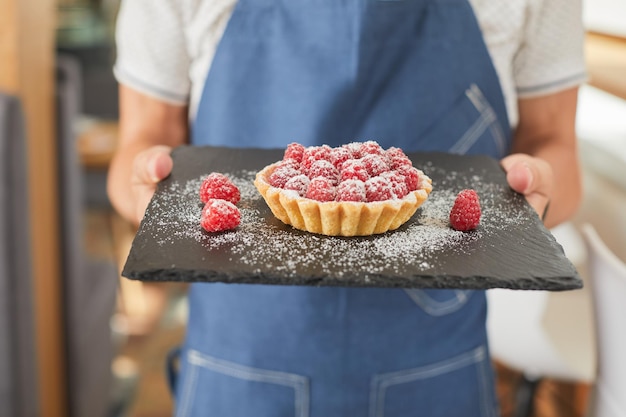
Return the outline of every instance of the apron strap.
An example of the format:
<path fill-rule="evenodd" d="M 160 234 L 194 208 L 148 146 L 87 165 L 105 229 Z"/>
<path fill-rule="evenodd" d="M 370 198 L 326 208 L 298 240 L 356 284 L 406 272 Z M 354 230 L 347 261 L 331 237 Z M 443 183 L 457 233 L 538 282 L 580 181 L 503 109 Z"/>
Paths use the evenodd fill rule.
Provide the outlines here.
<path fill-rule="evenodd" d="M 175 396 L 180 365 L 181 347 L 176 347 L 169 351 L 166 357 L 166 372 L 168 385 L 170 389 L 172 395 Z"/>

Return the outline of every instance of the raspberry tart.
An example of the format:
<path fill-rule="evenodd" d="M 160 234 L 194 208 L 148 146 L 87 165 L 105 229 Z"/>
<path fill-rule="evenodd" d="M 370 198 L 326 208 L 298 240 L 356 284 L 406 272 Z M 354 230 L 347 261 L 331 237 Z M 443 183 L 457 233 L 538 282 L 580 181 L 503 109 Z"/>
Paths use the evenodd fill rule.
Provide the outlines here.
<path fill-rule="evenodd" d="M 284 223 L 308 232 L 332 236 L 364 236 L 382 233 L 396 229 L 409 220 L 420 206 L 426 201 L 432 189 L 432 180 L 420 170 L 414 167 L 410 159 L 398 148 L 384 149 L 374 141 L 354 142 L 334 149 L 326 145 L 306 147 L 297 143 L 289 144 L 282 160 L 267 166 L 257 173 L 254 183 L 275 216 Z"/>

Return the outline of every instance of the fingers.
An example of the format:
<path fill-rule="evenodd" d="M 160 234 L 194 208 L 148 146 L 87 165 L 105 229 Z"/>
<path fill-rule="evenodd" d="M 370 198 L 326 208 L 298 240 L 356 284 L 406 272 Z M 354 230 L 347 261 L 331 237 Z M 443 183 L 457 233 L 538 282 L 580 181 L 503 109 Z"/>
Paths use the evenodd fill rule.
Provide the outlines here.
<path fill-rule="evenodd" d="M 501 164 L 507 174 L 507 181 L 512 189 L 524 195 L 529 203 L 541 217 L 542 217 L 551 197 L 554 185 L 554 180 L 551 166 L 544 160 L 524 154 L 514 154 L 504 158 L 501 162 Z"/>
<path fill-rule="evenodd" d="M 173 162 L 170 155 L 171 147 L 158 145 L 150 148 L 138 154 L 134 159 L 133 170 L 131 181 L 135 204 L 135 221 L 138 225 L 144 215 L 146 209 L 155 191 L 157 183 L 168 176 L 171 172 L 173 166 Z"/>
<path fill-rule="evenodd" d="M 154 185 L 169 175 L 173 166 L 173 163 L 170 155 L 171 147 L 161 145 L 150 148 L 140 153 L 135 157 L 134 161 L 132 181 L 134 185 Z"/>

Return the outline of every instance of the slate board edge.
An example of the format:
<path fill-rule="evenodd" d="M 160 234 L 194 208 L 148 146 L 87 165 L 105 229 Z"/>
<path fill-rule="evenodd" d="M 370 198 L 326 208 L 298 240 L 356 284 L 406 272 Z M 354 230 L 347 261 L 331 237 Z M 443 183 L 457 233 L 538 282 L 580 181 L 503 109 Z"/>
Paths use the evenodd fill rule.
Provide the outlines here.
<path fill-rule="evenodd" d="M 365 288 L 410 288 L 433 289 L 468 289 L 472 290 L 499 288 L 518 290 L 529 290 L 560 291 L 580 289 L 584 286 L 577 274 L 572 277 L 543 277 L 520 279 L 515 281 L 503 280 L 493 277 L 464 277 L 449 275 L 443 276 L 439 275 L 415 277 L 413 278 L 380 276 L 372 275 L 361 285 L 352 283 L 347 286 L 345 281 L 351 277 L 336 278 L 329 276 L 314 276 L 303 278 L 262 274 L 231 274 L 206 271 L 201 272 L 182 268 L 170 268 L 166 269 L 147 269 L 139 273 L 123 271 L 122 275 L 132 280 L 159 282 L 181 282 L 180 276 L 185 276 L 185 282 L 226 283 L 252 284 L 259 285 L 300 285 L 317 287 L 322 286 Z"/>

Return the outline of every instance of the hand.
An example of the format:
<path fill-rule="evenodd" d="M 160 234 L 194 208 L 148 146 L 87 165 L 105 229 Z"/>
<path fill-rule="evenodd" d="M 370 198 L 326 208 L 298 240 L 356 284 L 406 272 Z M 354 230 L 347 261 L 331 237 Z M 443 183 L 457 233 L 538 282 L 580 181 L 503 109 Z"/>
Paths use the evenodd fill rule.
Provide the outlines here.
<path fill-rule="evenodd" d="M 170 155 L 172 148 L 164 145 L 158 145 L 149 148 L 137 154 L 133 161 L 133 168 L 131 178 L 131 187 L 135 202 L 135 213 L 134 222 L 138 225 L 144 215 L 146 209 L 156 189 L 156 185 L 170 174 L 173 166 L 173 162 Z"/>
<path fill-rule="evenodd" d="M 531 205 L 541 218 L 543 218 L 552 195 L 554 184 L 554 176 L 552 168 L 545 160 L 525 154 L 518 153 L 507 156 L 501 160 L 501 165 L 506 172 L 507 176 L 507 181 L 513 190 L 524 195 L 529 204 Z"/>

